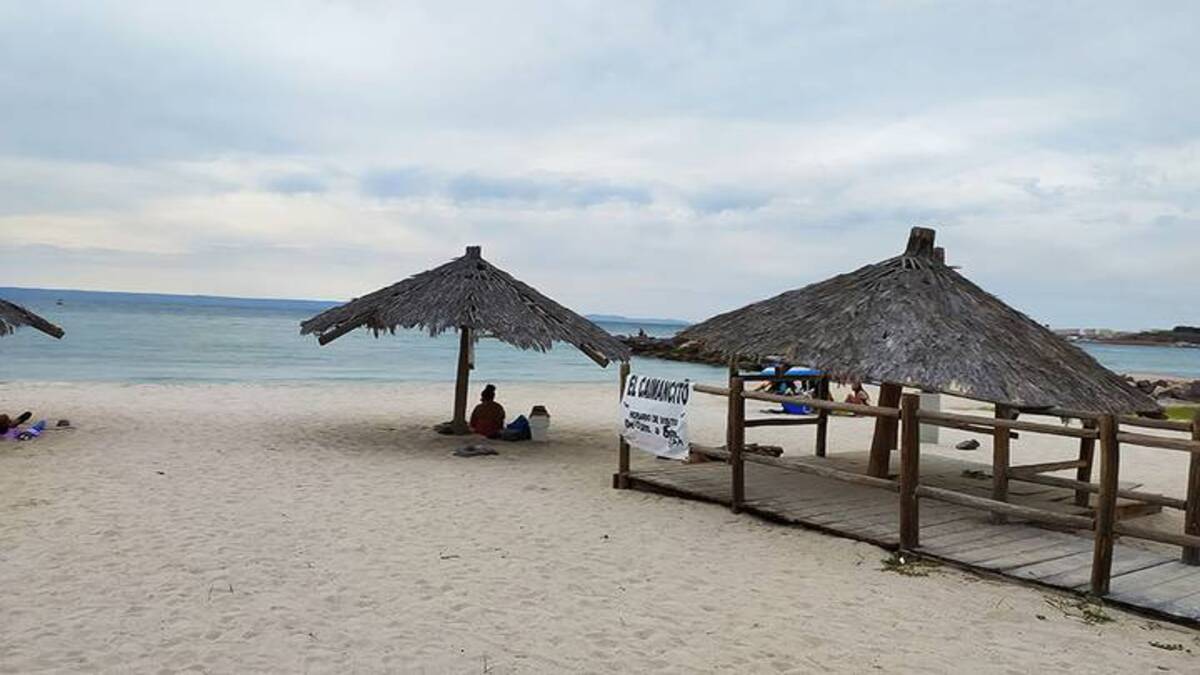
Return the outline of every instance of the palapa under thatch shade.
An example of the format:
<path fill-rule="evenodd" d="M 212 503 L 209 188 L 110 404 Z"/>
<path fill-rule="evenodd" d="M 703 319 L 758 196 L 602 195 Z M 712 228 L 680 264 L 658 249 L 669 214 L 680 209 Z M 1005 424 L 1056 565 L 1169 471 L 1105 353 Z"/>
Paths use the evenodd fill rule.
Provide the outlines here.
<path fill-rule="evenodd" d="M 628 361 L 631 352 L 625 345 L 594 323 L 566 308 L 483 259 L 480 246 L 469 246 L 462 257 L 317 315 L 301 324 L 301 334 L 316 334 L 323 345 L 359 327 L 369 328 L 376 333 L 414 328 L 427 330 L 432 337 L 453 329 L 461 334 L 454 410 L 453 429 L 460 434 L 468 432 L 465 418 L 471 343 L 481 335 L 493 337 L 523 349 L 546 351 L 556 342 L 569 342 L 602 367 L 611 360 Z"/>
<path fill-rule="evenodd" d="M 900 385 L 995 403 L 1017 409 L 1057 408 L 1090 413 L 1158 412 L 1156 403 L 1077 347 L 980 288 L 945 264 L 941 250 L 934 247 L 935 231 L 914 227 L 904 254 L 712 318 L 683 331 L 679 336 L 725 354 L 752 357 L 780 356 L 790 362 L 822 369 L 838 380 Z"/>
<path fill-rule="evenodd" d="M 4 336 L 14 332 L 18 327 L 29 326 L 55 338 L 61 339 L 65 333 L 63 329 L 32 312 L 20 306 L 0 298 L 0 336 Z"/>

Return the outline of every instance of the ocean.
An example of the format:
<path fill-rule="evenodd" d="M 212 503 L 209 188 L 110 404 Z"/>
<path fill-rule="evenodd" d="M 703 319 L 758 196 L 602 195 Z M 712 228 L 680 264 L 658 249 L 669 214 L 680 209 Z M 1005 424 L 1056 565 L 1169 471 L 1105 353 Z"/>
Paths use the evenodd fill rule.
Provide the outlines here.
<path fill-rule="evenodd" d="M 299 335 L 299 322 L 337 303 L 329 302 L 0 288 L 0 296 L 38 312 L 66 330 L 66 337 L 60 342 L 25 327 L 0 341 L 0 381 L 228 382 L 233 381 L 279 382 L 325 380 L 368 381 L 449 381 L 454 379 L 458 344 L 454 333 L 433 338 L 412 330 L 378 337 L 359 329 L 322 348 L 312 336 Z M 478 343 L 472 381 L 616 382 L 616 365 L 600 368 L 568 344 L 557 345 L 546 354 L 516 349 L 498 341 L 485 339 Z M 1155 373 L 1200 379 L 1200 349 L 1111 345 L 1082 343 L 1082 347 L 1115 372 Z M 725 378 L 724 368 L 635 357 L 634 368 L 666 377 L 718 383 Z M 684 324 L 605 318 L 596 322 L 613 334 L 632 334 L 641 329 L 654 336 L 673 336 Z"/>

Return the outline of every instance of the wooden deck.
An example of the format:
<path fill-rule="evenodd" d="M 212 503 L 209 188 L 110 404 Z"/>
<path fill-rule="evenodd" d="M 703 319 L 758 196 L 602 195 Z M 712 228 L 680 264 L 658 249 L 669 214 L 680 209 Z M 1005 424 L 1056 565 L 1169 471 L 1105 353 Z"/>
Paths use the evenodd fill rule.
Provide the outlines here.
<path fill-rule="evenodd" d="M 1055 531 L 1021 521 L 993 525 L 983 511 L 922 498 L 920 505 L 920 555 L 954 565 L 1084 594 L 1088 593 L 1093 543 L 1091 533 Z M 894 492 L 747 462 L 745 511 L 774 521 L 808 527 L 874 544 L 890 550 L 898 548 L 898 495 Z M 1179 563 L 1179 549 L 1143 547 L 1119 540 L 1115 548 L 1110 592 L 1105 601 L 1187 623 L 1200 623 L 1200 567 Z M 719 462 L 696 464 L 665 463 L 631 472 L 631 487 L 728 505 L 731 482 L 729 465 Z M 934 461 L 922 466 L 922 483 L 985 495 L 991 482 L 955 461 Z M 1080 514 L 1067 490 L 1013 482 L 1009 501 Z M 860 461 L 858 457 L 800 460 L 806 462 L 832 462 L 843 469 Z"/>

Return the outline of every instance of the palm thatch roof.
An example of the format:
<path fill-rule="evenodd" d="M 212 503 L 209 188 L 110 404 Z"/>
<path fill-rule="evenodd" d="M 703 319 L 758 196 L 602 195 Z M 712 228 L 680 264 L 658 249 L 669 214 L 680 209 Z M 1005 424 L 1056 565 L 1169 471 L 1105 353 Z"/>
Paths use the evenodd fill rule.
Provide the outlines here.
<path fill-rule="evenodd" d="M 13 332 L 19 327 L 28 326 L 33 328 L 53 337 L 61 339 L 65 333 L 62 329 L 23 307 L 0 298 L 0 336 L 4 336 Z"/>
<path fill-rule="evenodd" d="M 940 249 L 934 249 L 934 230 L 914 228 L 904 254 L 708 319 L 682 332 L 679 336 L 725 354 L 752 357 L 780 356 L 789 362 L 819 368 L 839 380 L 897 384 L 1025 409 L 1057 408 L 1092 413 L 1157 412 L 1157 404 L 1080 349 L 976 285 L 945 264 Z"/>
<path fill-rule="evenodd" d="M 557 341 L 571 343 L 600 365 L 605 366 L 610 360 L 627 361 L 631 353 L 624 344 L 592 322 L 561 305 L 483 259 L 479 247 L 468 247 L 464 256 L 317 315 L 301 324 L 301 334 L 316 334 L 322 346 L 356 328 L 365 327 L 376 332 L 418 328 L 434 336 L 449 330 L 469 329 L 471 333 L 488 335 L 523 349 L 546 351 Z"/>

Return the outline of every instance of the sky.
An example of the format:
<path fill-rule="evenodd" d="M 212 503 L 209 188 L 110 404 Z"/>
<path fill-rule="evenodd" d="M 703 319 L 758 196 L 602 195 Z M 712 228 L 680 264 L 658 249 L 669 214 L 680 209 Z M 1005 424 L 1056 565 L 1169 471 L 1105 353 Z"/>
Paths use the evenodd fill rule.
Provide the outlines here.
<path fill-rule="evenodd" d="M 912 225 L 934 227 L 951 263 L 978 284 L 1039 320 L 1057 326 L 1135 328 L 1200 322 L 1200 74 L 1200 5 L 1193 2 L 459 2 L 0 2 L 0 285 L 337 300 L 359 296 L 482 245 L 484 257 L 575 310 L 696 320 L 898 254 Z"/>

